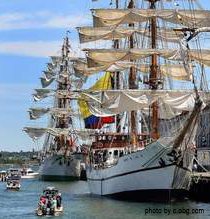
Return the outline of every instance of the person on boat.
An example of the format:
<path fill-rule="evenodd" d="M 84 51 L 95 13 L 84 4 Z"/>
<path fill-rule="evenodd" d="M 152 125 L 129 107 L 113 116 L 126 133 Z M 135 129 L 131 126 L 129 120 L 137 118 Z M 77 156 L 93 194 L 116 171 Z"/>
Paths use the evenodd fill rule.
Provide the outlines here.
<path fill-rule="evenodd" d="M 41 202 L 45 205 L 46 205 L 47 201 L 45 196 L 41 196 L 40 199 Z"/>
<path fill-rule="evenodd" d="M 41 196 L 40 199 L 39 203 L 39 207 L 41 210 L 43 215 L 47 214 L 46 213 L 46 209 L 47 205 L 46 207 L 47 201 L 45 196 Z"/>
<path fill-rule="evenodd" d="M 51 204 L 50 209 L 50 214 L 53 215 L 54 214 L 57 207 L 57 202 L 56 197 L 52 197 L 54 198 L 51 198 L 50 203 Z"/>
<path fill-rule="evenodd" d="M 58 193 L 56 197 L 57 204 L 57 208 L 60 208 L 61 206 L 62 199 L 61 194 L 62 193 Z"/>
<path fill-rule="evenodd" d="M 49 195 L 47 195 L 46 198 L 46 205 L 49 210 L 51 207 L 51 199 Z"/>

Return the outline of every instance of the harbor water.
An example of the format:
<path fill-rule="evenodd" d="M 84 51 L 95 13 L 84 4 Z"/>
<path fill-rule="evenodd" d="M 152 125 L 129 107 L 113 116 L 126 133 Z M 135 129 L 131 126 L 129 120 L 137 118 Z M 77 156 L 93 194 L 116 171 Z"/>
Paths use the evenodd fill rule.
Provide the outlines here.
<path fill-rule="evenodd" d="M 28 179 L 23 181 L 22 179 L 20 191 L 8 191 L 4 182 L 0 182 L 0 219 L 32 219 L 41 218 L 35 215 L 35 209 L 37 205 L 39 197 L 46 186 L 56 186 L 62 193 L 64 209 L 64 213 L 56 218 L 69 219 L 131 219 L 148 218 L 146 219 L 155 218 L 174 218 L 183 219 L 188 218 L 197 219 L 210 218 L 210 203 L 205 203 L 186 200 L 181 202 L 161 203 L 143 203 L 131 202 L 115 200 L 108 198 L 96 197 L 89 194 L 88 185 L 86 181 L 66 182 L 44 182 L 37 179 Z"/>

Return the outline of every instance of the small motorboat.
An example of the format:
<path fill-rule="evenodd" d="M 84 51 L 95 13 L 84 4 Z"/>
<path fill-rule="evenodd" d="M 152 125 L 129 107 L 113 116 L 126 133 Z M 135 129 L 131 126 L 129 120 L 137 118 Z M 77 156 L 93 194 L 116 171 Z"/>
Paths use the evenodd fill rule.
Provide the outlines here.
<path fill-rule="evenodd" d="M 22 169 L 21 170 L 21 178 L 24 179 L 31 179 L 36 178 L 40 175 L 39 174 L 38 172 L 34 172 L 31 168 L 24 168 Z"/>
<path fill-rule="evenodd" d="M 8 190 L 19 190 L 21 187 L 20 180 L 20 176 L 18 175 L 13 175 L 8 177 L 6 182 L 6 186 Z"/>
<path fill-rule="evenodd" d="M 47 187 L 47 188 L 43 190 L 43 194 L 41 196 L 39 200 L 38 207 L 35 211 L 36 211 L 36 215 L 39 216 L 49 215 L 54 216 L 59 216 L 62 212 L 63 214 L 63 209 L 61 193 L 56 188 L 52 187 Z"/>
<path fill-rule="evenodd" d="M 20 174 L 20 169 L 16 168 L 10 168 L 7 170 L 7 174 L 8 178 L 12 176 L 19 176 Z"/>

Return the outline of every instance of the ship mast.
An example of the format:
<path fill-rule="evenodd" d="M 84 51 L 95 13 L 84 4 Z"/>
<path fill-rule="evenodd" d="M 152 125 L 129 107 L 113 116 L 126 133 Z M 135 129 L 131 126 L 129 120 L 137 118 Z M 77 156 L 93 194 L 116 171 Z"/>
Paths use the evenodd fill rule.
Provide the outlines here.
<path fill-rule="evenodd" d="M 63 90 L 67 90 L 68 88 L 68 79 L 69 78 L 65 77 L 63 82 L 62 80 L 61 73 L 66 72 L 67 72 L 67 62 L 66 58 L 68 55 L 68 47 L 69 45 L 68 38 L 67 36 L 64 40 L 64 44 L 62 48 L 62 58 L 64 63 L 65 64 L 60 66 L 59 82 L 58 89 Z M 61 108 L 66 108 L 68 100 L 64 97 L 65 98 L 59 98 L 58 101 L 58 107 Z M 59 119 L 59 128 L 67 128 L 68 124 L 65 118 L 66 117 Z"/>
<path fill-rule="evenodd" d="M 131 111 L 131 127 L 132 145 L 135 145 L 136 143 L 136 115 L 136 111 Z M 136 72 L 134 68 L 135 67 L 130 67 L 129 80 L 129 89 L 136 89 Z M 132 34 L 129 38 L 129 48 L 132 49 L 134 48 L 134 39 Z M 135 8 L 134 0 L 130 0 L 129 4 L 128 5 L 128 9 L 132 9 Z M 134 24 L 130 22 L 129 27 L 134 27 Z M 131 59 L 130 61 L 132 61 Z"/>
<path fill-rule="evenodd" d="M 119 89 L 120 88 L 119 84 L 120 86 L 120 73 L 118 70 L 115 74 L 115 80 L 116 78 L 115 83 L 115 89 Z M 121 118 L 119 114 L 117 114 L 116 117 L 116 129 L 117 133 L 121 132 L 121 128 L 120 124 Z M 113 46 L 115 49 L 119 49 L 119 40 L 117 39 L 118 40 L 114 40 L 114 46 Z M 116 9 L 120 8 L 119 7 L 119 0 L 116 0 Z"/>
<path fill-rule="evenodd" d="M 60 66 L 59 79 L 58 86 L 58 90 L 68 90 L 69 82 L 68 76 L 67 75 L 63 78 L 62 77 L 61 74 L 66 73 L 67 73 L 68 69 L 68 63 L 67 59 L 69 52 L 69 42 L 68 37 L 67 35 L 65 39 L 64 37 L 64 43 L 62 47 L 62 61 L 63 65 Z M 57 127 L 62 129 L 63 128 L 68 128 L 68 120 L 66 116 L 64 115 L 63 114 L 62 118 L 58 118 L 58 122 Z M 64 97 L 58 99 L 58 108 L 66 108 L 69 104 L 69 100 Z M 66 139 L 64 135 L 61 135 L 59 140 L 58 141 L 58 145 L 59 143 L 62 148 L 62 144 L 64 146 L 67 151 L 67 148 Z"/>
<path fill-rule="evenodd" d="M 157 90 L 158 88 L 158 71 L 157 54 L 153 54 L 151 59 L 150 74 L 149 85 L 152 90 Z M 157 139 L 159 138 L 158 125 L 158 105 L 157 101 L 153 103 L 151 107 L 152 109 L 152 125 L 151 136 L 153 139 Z M 156 49 L 157 28 L 157 24 L 156 17 L 152 17 L 150 21 L 151 40 L 151 45 L 152 49 Z M 150 9 L 155 9 L 156 7 L 156 5 L 155 5 L 158 0 L 149 0 L 150 4 Z"/>

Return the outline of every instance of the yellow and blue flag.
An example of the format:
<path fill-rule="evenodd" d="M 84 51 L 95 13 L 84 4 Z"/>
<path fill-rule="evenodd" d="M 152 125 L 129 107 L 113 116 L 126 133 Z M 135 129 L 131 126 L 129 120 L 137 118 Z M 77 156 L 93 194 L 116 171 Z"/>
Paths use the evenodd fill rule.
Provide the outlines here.
<path fill-rule="evenodd" d="M 84 120 L 85 124 L 85 128 L 92 129 L 99 129 L 105 124 L 111 123 L 115 122 L 115 117 L 113 116 L 103 117 L 99 117 L 92 114 L 89 109 L 87 102 L 82 100 L 79 100 L 78 102 L 80 109 L 80 111 Z M 104 76 L 99 79 L 89 90 L 95 91 L 98 90 L 107 90 L 112 88 L 112 79 L 111 74 L 110 72 L 106 72 Z"/>

